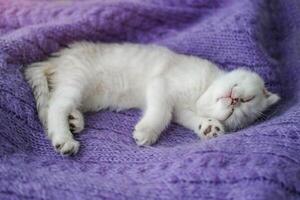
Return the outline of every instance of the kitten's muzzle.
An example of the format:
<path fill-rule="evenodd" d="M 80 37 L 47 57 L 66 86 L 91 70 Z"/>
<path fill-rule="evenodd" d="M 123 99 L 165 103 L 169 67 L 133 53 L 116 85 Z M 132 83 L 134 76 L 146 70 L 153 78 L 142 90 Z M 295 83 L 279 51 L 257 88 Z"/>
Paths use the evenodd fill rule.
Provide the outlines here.
<path fill-rule="evenodd" d="M 228 107 L 237 106 L 238 106 L 241 101 L 239 98 L 225 97 L 220 97 L 222 98 L 218 98 L 217 101 L 218 101 L 222 100 L 224 104 L 225 103 Z"/>
<path fill-rule="evenodd" d="M 230 98 L 231 100 L 231 105 L 237 105 L 240 101 L 240 99 L 238 98 Z"/>

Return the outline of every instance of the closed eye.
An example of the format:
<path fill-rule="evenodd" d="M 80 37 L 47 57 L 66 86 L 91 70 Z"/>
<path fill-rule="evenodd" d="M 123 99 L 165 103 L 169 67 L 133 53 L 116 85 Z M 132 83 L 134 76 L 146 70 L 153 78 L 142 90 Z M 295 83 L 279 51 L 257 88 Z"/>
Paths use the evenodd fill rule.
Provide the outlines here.
<path fill-rule="evenodd" d="M 242 98 L 239 100 L 243 103 L 249 102 L 253 100 L 255 97 L 256 96 L 252 96 L 247 98 Z"/>

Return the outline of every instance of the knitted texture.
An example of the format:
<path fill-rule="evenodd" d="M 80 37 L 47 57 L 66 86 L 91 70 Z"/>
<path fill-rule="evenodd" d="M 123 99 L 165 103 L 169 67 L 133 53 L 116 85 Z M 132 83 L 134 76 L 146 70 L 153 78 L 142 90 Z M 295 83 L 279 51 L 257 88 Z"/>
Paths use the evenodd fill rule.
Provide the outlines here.
<path fill-rule="evenodd" d="M 0 199 L 124 199 L 243 199 L 264 200 L 300 199 L 300 83 L 298 79 L 300 72 L 300 0 L 294 0 L 97 0 L 76 1 L 32 0 L 0 0 Z M 140 111 L 134 110 L 115 112 L 106 111 L 86 114 L 86 129 L 75 138 L 82 143 L 79 153 L 73 157 L 62 157 L 56 153 L 48 140 L 38 119 L 32 91 L 25 81 L 22 73 L 27 64 L 45 59 L 51 53 L 66 46 L 71 42 L 81 40 L 115 42 L 125 41 L 137 43 L 153 43 L 165 46 L 179 53 L 198 56 L 214 61 L 222 68 L 228 70 L 243 66 L 260 74 L 265 80 L 269 89 L 280 94 L 282 99 L 278 106 L 273 107 L 259 120 L 249 127 L 228 135 L 207 141 L 201 141 L 190 131 L 176 124 L 171 124 L 155 146 L 144 148 L 138 147 L 132 138 L 132 130 L 141 115 Z"/>

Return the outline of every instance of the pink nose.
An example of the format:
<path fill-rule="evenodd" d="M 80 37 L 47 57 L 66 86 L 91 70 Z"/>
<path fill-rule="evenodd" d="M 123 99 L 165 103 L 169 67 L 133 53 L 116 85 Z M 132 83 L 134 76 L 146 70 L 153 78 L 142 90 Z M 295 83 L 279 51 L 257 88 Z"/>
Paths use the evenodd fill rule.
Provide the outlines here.
<path fill-rule="evenodd" d="M 239 99 L 237 98 L 233 98 L 235 99 L 232 99 L 231 105 L 236 105 L 239 101 Z"/>

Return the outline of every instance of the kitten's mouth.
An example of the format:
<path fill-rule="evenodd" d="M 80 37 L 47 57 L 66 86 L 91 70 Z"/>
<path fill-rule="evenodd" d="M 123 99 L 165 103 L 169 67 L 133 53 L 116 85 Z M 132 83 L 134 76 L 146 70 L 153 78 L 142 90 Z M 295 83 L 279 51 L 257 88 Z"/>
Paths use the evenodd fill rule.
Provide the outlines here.
<path fill-rule="evenodd" d="M 217 101 L 224 99 L 226 99 L 230 100 L 230 102 L 228 106 L 229 107 L 231 107 L 231 111 L 230 112 L 223 121 L 226 121 L 227 120 L 233 115 L 234 111 L 234 107 L 237 106 L 240 101 L 238 98 L 234 98 L 233 95 L 233 90 L 235 86 L 236 88 L 237 84 L 235 84 L 230 90 L 228 93 L 228 95 L 222 96 L 218 98 L 217 97 Z"/>
<path fill-rule="evenodd" d="M 217 97 L 217 101 L 224 99 L 229 99 L 230 101 L 230 105 L 236 105 L 239 101 L 239 99 L 238 98 L 234 98 L 233 95 L 233 88 L 237 86 L 237 84 L 235 84 L 230 90 L 228 94 L 224 96 L 222 96 L 218 98 Z"/>

